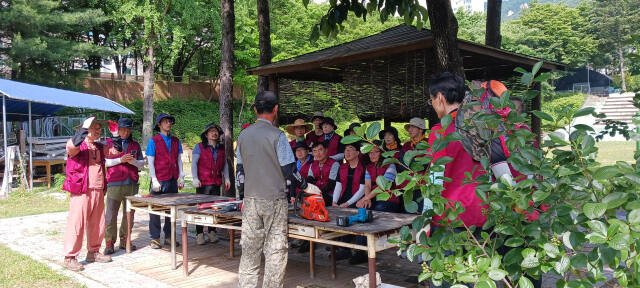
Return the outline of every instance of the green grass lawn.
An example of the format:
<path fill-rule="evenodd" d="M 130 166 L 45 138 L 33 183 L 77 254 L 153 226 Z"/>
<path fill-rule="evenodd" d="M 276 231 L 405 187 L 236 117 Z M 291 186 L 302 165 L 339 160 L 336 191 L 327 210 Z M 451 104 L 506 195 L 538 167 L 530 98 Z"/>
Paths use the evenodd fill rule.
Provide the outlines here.
<path fill-rule="evenodd" d="M 0 286 L 5 287 L 84 287 L 70 278 L 54 271 L 46 265 L 14 251 L 1 244 L 0 247 Z"/>
<path fill-rule="evenodd" d="M 597 161 L 603 165 L 612 165 L 619 161 L 625 161 L 630 162 L 634 161 L 634 154 L 636 143 L 632 141 L 613 141 L 611 142 L 600 142 L 595 145 L 599 148 L 598 152 Z"/>
<path fill-rule="evenodd" d="M 49 195 L 49 192 L 44 192 L 47 188 L 36 187 L 33 192 L 22 191 L 15 188 L 6 199 L 0 199 L 0 218 L 6 218 L 24 216 L 55 212 L 59 212 L 68 210 L 68 196 L 64 199 L 59 199 Z M 55 189 L 51 191 L 60 191 Z"/>

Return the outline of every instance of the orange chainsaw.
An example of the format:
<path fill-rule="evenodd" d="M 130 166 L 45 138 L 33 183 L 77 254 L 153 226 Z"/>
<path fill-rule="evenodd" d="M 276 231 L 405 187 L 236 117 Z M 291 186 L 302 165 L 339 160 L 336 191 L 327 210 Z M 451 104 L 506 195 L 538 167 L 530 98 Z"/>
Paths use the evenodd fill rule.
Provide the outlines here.
<path fill-rule="evenodd" d="M 300 191 L 296 197 L 296 200 L 294 204 L 294 210 L 302 217 L 306 219 L 318 221 L 323 222 L 329 222 L 328 212 L 325 207 L 325 203 L 323 197 L 320 195 L 313 195 L 302 197 L 302 194 L 307 194 L 301 191 Z"/>

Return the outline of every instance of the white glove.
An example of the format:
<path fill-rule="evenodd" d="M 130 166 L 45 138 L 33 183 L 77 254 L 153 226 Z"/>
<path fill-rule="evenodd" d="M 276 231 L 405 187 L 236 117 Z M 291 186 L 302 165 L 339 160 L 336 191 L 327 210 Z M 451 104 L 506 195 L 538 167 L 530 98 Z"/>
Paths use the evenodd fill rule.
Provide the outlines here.
<path fill-rule="evenodd" d="M 322 193 L 322 192 L 316 185 L 308 183 L 308 185 L 306 189 L 304 191 L 305 193 L 312 194 L 321 195 Z"/>
<path fill-rule="evenodd" d="M 177 182 L 178 182 L 178 188 L 181 189 L 184 187 L 184 178 L 182 177 L 180 177 Z"/>
<path fill-rule="evenodd" d="M 161 190 L 161 186 L 157 179 L 157 178 L 153 177 L 155 178 L 152 178 L 152 191 L 157 192 L 159 192 Z"/>
<path fill-rule="evenodd" d="M 201 185 L 201 184 L 198 178 L 193 178 L 192 183 L 194 187 L 200 187 Z"/>
<path fill-rule="evenodd" d="M 91 125 L 92 123 L 95 119 L 95 117 L 91 116 L 93 117 L 90 117 L 84 120 L 82 127 L 83 128 L 84 128 L 88 129 Z"/>

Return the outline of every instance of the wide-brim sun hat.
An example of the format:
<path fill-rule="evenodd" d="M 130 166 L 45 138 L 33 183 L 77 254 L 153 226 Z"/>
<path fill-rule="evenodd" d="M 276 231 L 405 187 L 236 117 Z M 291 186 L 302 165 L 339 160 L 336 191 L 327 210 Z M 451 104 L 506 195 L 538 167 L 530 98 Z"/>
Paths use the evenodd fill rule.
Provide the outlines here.
<path fill-rule="evenodd" d="M 415 117 L 413 118 L 411 118 L 408 124 L 405 124 L 404 129 L 408 131 L 409 129 L 409 127 L 414 126 L 420 129 L 425 130 L 426 130 L 426 122 L 423 118 Z"/>
<path fill-rule="evenodd" d="M 295 135 L 295 128 L 298 127 L 304 127 L 305 129 L 304 135 L 305 134 L 309 132 L 314 129 L 313 128 L 312 125 L 307 123 L 302 119 L 296 119 L 293 124 L 287 125 L 285 129 L 289 134 L 294 135 Z"/>

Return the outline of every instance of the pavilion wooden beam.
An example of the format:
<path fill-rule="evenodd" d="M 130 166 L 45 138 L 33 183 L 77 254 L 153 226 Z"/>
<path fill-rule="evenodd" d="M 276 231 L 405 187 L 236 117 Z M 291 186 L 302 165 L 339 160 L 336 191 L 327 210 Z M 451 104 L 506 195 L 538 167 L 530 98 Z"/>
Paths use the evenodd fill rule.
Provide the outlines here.
<path fill-rule="evenodd" d="M 311 70 L 323 67 L 344 65 L 355 61 L 392 55 L 420 49 L 432 48 L 432 42 L 431 38 L 426 40 L 421 40 L 388 47 L 383 47 L 379 49 L 373 49 L 366 51 L 360 51 L 338 57 L 289 65 L 273 66 L 268 65 L 262 68 L 258 67 L 247 70 L 247 75 L 252 75 L 265 76 L 280 73 L 287 73 L 300 71 Z"/>

